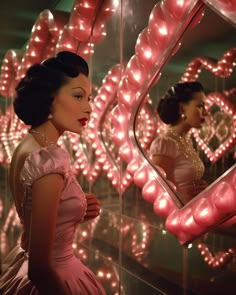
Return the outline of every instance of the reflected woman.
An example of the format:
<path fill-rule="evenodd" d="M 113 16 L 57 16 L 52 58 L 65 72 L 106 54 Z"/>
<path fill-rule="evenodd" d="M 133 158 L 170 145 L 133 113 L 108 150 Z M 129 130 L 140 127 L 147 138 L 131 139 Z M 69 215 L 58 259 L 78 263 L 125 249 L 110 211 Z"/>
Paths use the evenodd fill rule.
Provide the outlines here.
<path fill-rule="evenodd" d="M 175 185 L 181 201 L 185 204 L 207 187 L 206 181 L 202 179 L 204 172 L 204 167 L 203 163 L 194 149 L 193 144 L 190 138 L 190 132 L 192 128 L 200 128 L 204 122 L 206 113 L 205 108 L 205 95 L 202 84 L 196 81 L 192 82 L 179 83 L 170 89 L 167 93 L 160 101 L 157 110 L 160 118 L 164 123 L 169 125 L 164 135 L 155 139 L 152 143 L 150 149 L 150 155 L 152 163 L 164 169 L 167 179 Z"/>

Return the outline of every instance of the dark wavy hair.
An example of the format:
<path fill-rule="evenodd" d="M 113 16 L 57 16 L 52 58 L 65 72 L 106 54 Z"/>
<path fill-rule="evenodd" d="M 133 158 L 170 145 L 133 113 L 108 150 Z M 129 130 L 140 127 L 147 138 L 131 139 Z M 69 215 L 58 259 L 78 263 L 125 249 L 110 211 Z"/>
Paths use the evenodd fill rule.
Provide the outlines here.
<path fill-rule="evenodd" d="M 184 104 L 188 104 L 193 98 L 194 100 L 194 93 L 204 91 L 203 87 L 201 83 L 197 81 L 193 81 L 195 82 L 189 82 L 179 83 L 169 89 L 167 93 L 162 97 L 157 107 L 157 111 L 161 120 L 165 123 L 167 124 L 171 124 L 172 125 L 177 123 L 180 118 L 181 114 L 180 113 L 180 103 Z"/>
<path fill-rule="evenodd" d="M 76 54 L 68 51 L 59 52 L 55 57 L 48 58 L 40 64 L 36 64 L 30 67 L 27 71 L 25 77 L 21 79 L 16 88 L 16 95 L 13 102 L 14 110 L 17 115 L 26 125 L 30 125 L 34 128 L 42 124 L 47 120 L 54 97 L 60 87 L 66 83 L 68 78 L 72 78 L 76 77 L 81 73 L 87 76 L 89 75 L 89 70 L 87 62 L 83 58 Z"/>

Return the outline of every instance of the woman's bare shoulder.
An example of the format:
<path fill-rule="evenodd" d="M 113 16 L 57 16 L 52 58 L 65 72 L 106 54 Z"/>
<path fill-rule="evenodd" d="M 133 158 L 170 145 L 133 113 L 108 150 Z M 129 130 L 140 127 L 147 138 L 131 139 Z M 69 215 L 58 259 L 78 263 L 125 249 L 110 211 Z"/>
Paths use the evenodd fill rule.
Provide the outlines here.
<path fill-rule="evenodd" d="M 40 148 L 39 144 L 30 136 L 27 134 L 22 140 L 16 148 L 13 153 L 10 165 L 9 172 L 9 180 L 11 188 L 15 185 L 13 184 L 18 182 L 20 173 L 26 159 L 33 151 L 38 149 L 39 148 Z"/>

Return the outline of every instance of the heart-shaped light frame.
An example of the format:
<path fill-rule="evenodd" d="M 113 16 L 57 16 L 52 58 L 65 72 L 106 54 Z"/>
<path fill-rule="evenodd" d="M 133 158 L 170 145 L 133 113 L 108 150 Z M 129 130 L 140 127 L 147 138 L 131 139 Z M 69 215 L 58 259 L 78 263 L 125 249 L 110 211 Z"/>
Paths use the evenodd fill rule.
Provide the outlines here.
<path fill-rule="evenodd" d="M 220 143 L 219 147 L 217 148 L 213 151 L 211 149 L 199 135 L 199 131 L 195 129 L 193 130 L 193 134 L 195 139 L 197 143 L 204 152 L 210 161 L 214 163 L 215 162 L 220 158 L 230 149 L 235 145 L 236 137 L 236 111 L 234 105 L 230 102 L 229 97 L 226 97 L 226 95 L 216 92 L 218 93 L 211 93 L 207 95 L 206 106 L 206 110 L 209 111 L 212 106 L 215 105 L 219 106 L 222 111 L 229 117 L 231 118 L 232 124 L 232 132 L 228 138 L 224 141 Z M 213 126 L 209 126 L 209 128 L 213 128 Z M 213 130 L 214 133 L 217 130 Z"/>

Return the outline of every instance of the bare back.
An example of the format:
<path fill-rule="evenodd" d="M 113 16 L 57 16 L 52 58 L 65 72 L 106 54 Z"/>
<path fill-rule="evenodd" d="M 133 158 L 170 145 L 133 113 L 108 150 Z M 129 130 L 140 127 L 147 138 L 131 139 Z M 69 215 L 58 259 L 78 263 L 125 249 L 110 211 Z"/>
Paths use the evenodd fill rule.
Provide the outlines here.
<path fill-rule="evenodd" d="M 24 192 L 22 183 L 20 181 L 20 174 L 23 167 L 25 161 L 29 154 L 41 147 L 29 133 L 25 137 L 17 147 L 14 152 L 13 155 L 10 165 L 9 174 L 9 182 L 10 188 L 15 204 L 18 214 L 21 218 L 21 205 L 23 202 L 24 196 Z M 29 221 L 30 216 L 26 216 L 25 221 L 24 227 L 24 231 L 28 233 L 29 229 L 30 219 Z M 23 231 L 22 242 L 22 247 L 25 248 L 28 241 L 24 241 L 24 233 Z"/>

